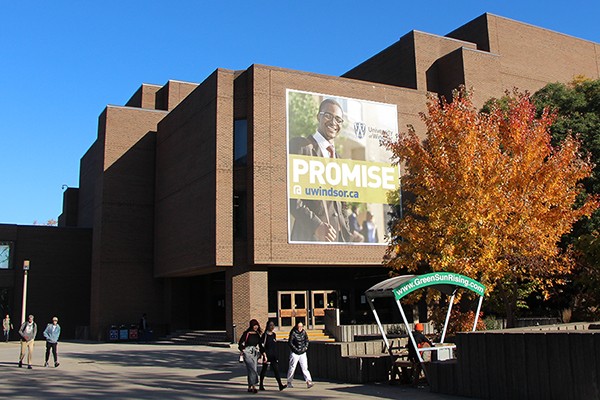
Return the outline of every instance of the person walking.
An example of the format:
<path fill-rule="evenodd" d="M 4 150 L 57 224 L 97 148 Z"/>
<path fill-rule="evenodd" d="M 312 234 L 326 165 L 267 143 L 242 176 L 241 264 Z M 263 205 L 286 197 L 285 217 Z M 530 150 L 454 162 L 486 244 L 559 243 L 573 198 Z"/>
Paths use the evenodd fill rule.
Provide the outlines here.
<path fill-rule="evenodd" d="M 13 326 L 11 322 L 10 317 L 7 313 L 6 316 L 3 320 L 3 330 L 5 341 L 8 342 L 9 340 L 10 332 L 13 328 Z"/>
<path fill-rule="evenodd" d="M 152 339 L 152 332 L 148 323 L 147 317 L 147 313 L 144 313 L 141 318 L 138 325 L 138 335 L 139 340 L 144 342 L 148 341 Z"/>
<path fill-rule="evenodd" d="M 259 390 L 265 390 L 263 383 L 269 364 L 275 376 L 280 391 L 285 389 L 287 385 L 282 384 L 279 369 L 277 350 L 276 335 L 274 331 L 275 325 L 273 321 L 268 321 L 266 325 L 266 330 L 261 339 L 264 350 L 266 356 L 263 360 L 262 368 L 260 374 L 260 381 Z"/>
<path fill-rule="evenodd" d="M 58 319 L 55 315 L 52 320 L 52 323 L 47 324 L 47 326 L 43 333 L 46 340 L 46 345 L 45 362 L 44 367 L 47 367 L 50 353 L 51 350 L 54 361 L 54 366 L 57 367 L 60 365 L 58 361 L 57 352 L 57 346 L 61 331 L 60 325 L 58 325 Z"/>
<path fill-rule="evenodd" d="M 261 336 L 262 332 L 259 323 L 256 319 L 252 319 L 249 323 L 249 327 L 244 332 L 240 338 L 238 345 L 239 350 L 242 352 L 243 360 L 247 369 L 248 392 L 253 393 L 257 393 L 256 385 L 257 385 L 259 381 L 257 369 L 259 355 L 262 356 L 264 352 L 261 341 Z"/>
<path fill-rule="evenodd" d="M 19 361 L 18 365 L 21 369 L 23 359 L 27 350 L 27 357 L 28 369 L 32 369 L 31 360 L 32 360 L 34 345 L 35 338 L 37 334 L 37 325 L 34 321 L 34 316 L 29 314 L 28 320 L 24 322 L 21 326 L 19 330 L 19 334 L 21 337 L 21 344 Z"/>
<path fill-rule="evenodd" d="M 287 376 L 287 388 L 293 388 L 292 382 L 297 364 L 299 363 L 308 389 L 314 386 L 308 367 L 307 357 L 306 353 L 308 349 L 309 343 L 308 335 L 304 329 L 302 322 L 297 322 L 294 328 L 290 332 L 288 343 L 291 350 L 290 354 L 288 371 Z"/>

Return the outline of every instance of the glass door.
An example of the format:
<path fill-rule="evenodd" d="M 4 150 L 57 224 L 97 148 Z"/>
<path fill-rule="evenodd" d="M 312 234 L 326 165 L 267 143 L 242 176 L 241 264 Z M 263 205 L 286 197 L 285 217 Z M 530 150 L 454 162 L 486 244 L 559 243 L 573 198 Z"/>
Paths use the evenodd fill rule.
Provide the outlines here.
<path fill-rule="evenodd" d="M 306 325 L 307 323 L 308 308 L 307 303 L 307 291 L 278 291 L 278 325 L 280 328 L 285 327 L 293 327 L 297 322 L 301 322 Z"/>
<path fill-rule="evenodd" d="M 311 312 L 312 318 L 311 322 L 312 328 L 317 329 L 324 329 L 324 323 L 325 309 L 330 308 L 337 308 L 337 296 L 335 291 L 329 290 L 319 290 L 317 291 L 311 291 Z"/>

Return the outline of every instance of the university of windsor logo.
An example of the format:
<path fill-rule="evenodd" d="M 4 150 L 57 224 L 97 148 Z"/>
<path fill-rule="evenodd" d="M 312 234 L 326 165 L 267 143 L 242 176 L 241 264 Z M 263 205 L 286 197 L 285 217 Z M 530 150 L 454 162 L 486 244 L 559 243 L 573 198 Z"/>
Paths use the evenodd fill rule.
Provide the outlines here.
<path fill-rule="evenodd" d="M 363 122 L 358 121 L 360 122 L 354 122 L 354 128 L 355 134 L 358 139 L 363 139 L 366 133 L 366 124 Z"/>

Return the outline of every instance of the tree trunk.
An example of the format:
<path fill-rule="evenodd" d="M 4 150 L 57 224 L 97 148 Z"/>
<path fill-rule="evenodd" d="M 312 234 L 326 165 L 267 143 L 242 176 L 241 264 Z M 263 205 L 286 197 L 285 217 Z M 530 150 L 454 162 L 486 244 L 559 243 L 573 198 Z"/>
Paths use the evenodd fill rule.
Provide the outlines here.
<path fill-rule="evenodd" d="M 505 298 L 506 323 L 506 328 L 512 328 L 516 327 L 516 321 L 517 299 L 517 291 L 516 287 L 507 291 Z"/>

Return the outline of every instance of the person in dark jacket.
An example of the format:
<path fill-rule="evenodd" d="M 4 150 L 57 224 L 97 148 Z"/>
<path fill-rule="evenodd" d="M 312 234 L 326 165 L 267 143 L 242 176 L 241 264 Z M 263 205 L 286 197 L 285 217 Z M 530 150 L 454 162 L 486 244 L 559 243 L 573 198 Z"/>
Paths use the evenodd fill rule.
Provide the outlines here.
<path fill-rule="evenodd" d="M 417 353 L 418 351 L 414 346 L 410 339 L 407 345 L 408 353 L 408 359 L 413 362 L 413 366 L 410 378 L 412 383 L 416 385 L 421 377 L 422 367 Z M 428 347 L 433 346 L 433 343 L 423 334 L 424 328 L 423 323 L 416 323 L 412 334 L 418 349 L 419 348 Z"/>
<path fill-rule="evenodd" d="M 248 392 L 253 393 L 257 393 L 256 385 L 258 384 L 258 371 L 257 373 L 258 358 L 263 356 L 264 350 L 261 341 L 261 337 L 262 331 L 258 322 L 255 318 L 249 322 L 249 326 L 239 339 L 238 346 L 239 349 L 242 353 L 243 359 L 247 369 L 248 387 Z"/>
<path fill-rule="evenodd" d="M 308 335 L 304 329 L 302 322 L 297 322 L 294 328 L 290 332 L 288 343 L 291 351 L 289 361 L 289 365 L 287 377 L 287 387 L 293 387 L 292 382 L 297 364 L 299 363 L 308 388 L 310 388 L 314 385 L 312 381 L 311 375 L 308 369 L 308 362 L 306 353 L 308 349 L 309 343 Z"/>
<path fill-rule="evenodd" d="M 273 321 L 268 321 L 266 325 L 266 330 L 261 339 L 262 344 L 265 352 L 265 356 L 260 374 L 260 381 L 259 390 L 265 390 L 263 383 L 269 365 L 270 365 L 278 384 L 280 392 L 288 386 L 283 384 L 282 385 L 279 369 L 277 350 L 276 335 L 274 331 L 275 325 Z"/>
<path fill-rule="evenodd" d="M 418 348 L 427 347 L 433 346 L 433 343 L 423 334 L 424 328 L 423 323 L 416 323 L 413 334 L 413 338 L 414 338 Z M 409 352 L 408 359 L 414 362 L 419 362 L 419 359 L 417 355 L 417 351 L 414 347 L 410 341 L 406 346 Z"/>
<path fill-rule="evenodd" d="M 147 318 L 147 314 L 143 313 L 138 325 L 138 339 L 141 341 L 147 341 L 151 339 L 151 335 L 152 331 L 150 329 Z"/>

